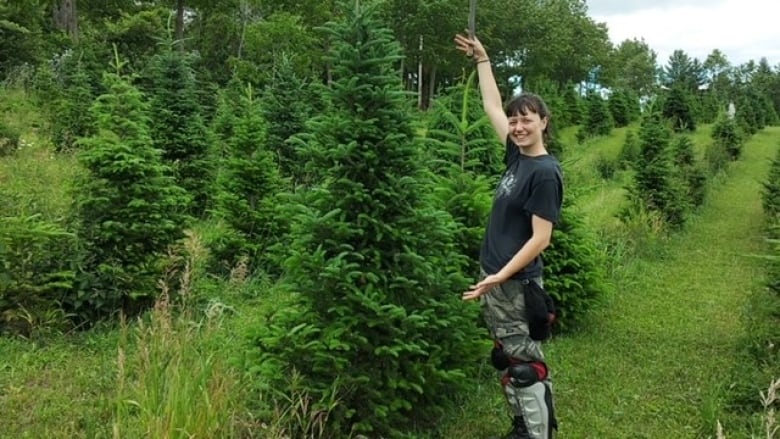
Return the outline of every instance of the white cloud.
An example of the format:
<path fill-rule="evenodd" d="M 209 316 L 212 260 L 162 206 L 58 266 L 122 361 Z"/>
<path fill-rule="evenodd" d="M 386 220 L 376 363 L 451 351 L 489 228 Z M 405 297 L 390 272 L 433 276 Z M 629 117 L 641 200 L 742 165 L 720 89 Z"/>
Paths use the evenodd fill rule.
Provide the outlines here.
<path fill-rule="evenodd" d="M 773 67 L 780 63 L 780 28 L 777 24 L 777 19 L 780 15 L 780 3 L 775 0 L 723 0 L 705 5 L 699 0 L 680 0 L 676 4 L 652 2 L 642 2 L 648 5 L 640 8 L 636 1 L 631 3 L 631 12 L 608 12 L 609 4 L 596 2 L 592 16 L 595 21 L 607 23 L 612 41 L 616 44 L 626 39 L 643 38 L 658 55 L 658 64 L 664 66 L 674 50 L 679 49 L 702 61 L 716 48 L 722 51 L 733 65 L 739 65 L 751 59 L 756 61 L 765 56 Z"/>

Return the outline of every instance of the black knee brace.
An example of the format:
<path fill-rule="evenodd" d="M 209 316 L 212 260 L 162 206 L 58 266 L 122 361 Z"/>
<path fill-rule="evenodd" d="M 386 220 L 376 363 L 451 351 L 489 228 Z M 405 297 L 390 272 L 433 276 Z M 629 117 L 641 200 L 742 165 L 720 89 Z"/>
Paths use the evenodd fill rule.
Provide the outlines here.
<path fill-rule="evenodd" d="M 491 352 L 491 362 L 494 367 L 499 371 L 504 370 L 510 367 L 511 365 L 510 357 L 505 353 L 500 345 L 495 345 Z"/>
<path fill-rule="evenodd" d="M 508 372 L 511 384 L 516 387 L 527 387 L 532 385 L 535 383 L 540 381 L 539 376 L 536 369 L 529 363 L 523 362 L 509 367 Z"/>

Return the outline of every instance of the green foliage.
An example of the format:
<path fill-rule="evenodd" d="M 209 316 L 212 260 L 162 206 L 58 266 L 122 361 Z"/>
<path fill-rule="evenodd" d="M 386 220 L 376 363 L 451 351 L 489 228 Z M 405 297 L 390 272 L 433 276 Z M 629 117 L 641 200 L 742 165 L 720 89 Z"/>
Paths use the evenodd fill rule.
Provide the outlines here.
<path fill-rule="evenodd" d="M 641 150 L 639 158 L 635 165 L 635 174 L 633 184 L 628 188 L 629 204 L 641 206 L 644 210 L 657 212 L 661 214 L 665 222 L 673 227 L 681 227 L 685 221 L 686 214 L 689 209 L 689 204 L 685 195 L 685 188 L 680 180 L 672 164 L 670 146 L 670 134 L 658 112 L 651 111 L 644 118 L 640 131 L 640 140 Z M 623 215 L 630 215 L 631 210 L 626 210 Z"/>
<path fill-rule="evenodd" d="M 114 20 L 106 21 L 102 30 L 102 35 L 95 37 L 102 47 L 106 48 L 106 52 L 110 52 L 112 46 L 130 62 L 126 70 L 136 73 L 143 71 L 147 63 L 158 51 L 160 47 L 159 42 L 165 40 L 166 34 L 166 21 L 170 16 L 170 9 L 162 5 L 152 5 L 150 9 L 130 10 L 124 9 L 121 15 Z"/>
<path fill-rule="evenodd" d="M 477 175 L 497 176 L 503 170 L 502 143 L 497 141 L 489 120 L 482 109 L 481 104 L 473 105 L 481 99 L 474 85 L 476 73 L 472 72 L 466 82 L 449 89 L 446 94 L 437 99 L 429 113 L 426 131 L 427 144 L 431 170 L 438 175 L 448 173 L 454 164 L 462 172 L 468 172 Z"/>
<path fill-rule="evenodd" d="M 116 437 L 221 438 L 242 437 L 237 430 L 237 421 L 246 389 L 242 389 L 239 373 L 227 364 L 228 360 L 223 355 L 203 355 L 215 348 L 208 344 L 217 342 L 222 323 L 221 313 L 213 311 L 200 318 L 189 303 L 204 250 L 191 235 L 184 244 L 185 254 L 175 256 L 182 259 L 182 270 L 171 280 L 180 287 L 172 299 L 168 284 L 163 284 L 163 291 L 152 310 L 131 327 L 123 320 L 120 328 L 115 386 L 116 395 L 112 429 Z"/>
<path fill-rule="evenodd" d="M 98 129 L 96 135 L 80 140 L 84 150 L 78 157 L 88 173 L 77 182 L 74 211 L 77 234 L 81 246 L 79 284 L 65 300 L 65 305 L 83 318 L 90 319 L 107 315 L 121 309 L 127 312 L 134 312 L 150 303 L 155 294 L 155 284 L 160 274 L 160 259 L 169 246 L 181 238 L 187 219 L 183 214 L 187 199 L 182 189 L 175 184 L 148 134 L 148 108 L 139 91 L 119 75 L 106 73 L 104 77 L 104 85 L 108 92 L 98 97 L 92 108 Z"/>
<path fill-rule="evenodd" d="M 3 43 L 0 47 L 0 80 L 4 79 L 15 68 L 26 65 L 33 65 L 47 57 L 46 51 L 54 44 L 59 43 L 60 37 L 51 31 L 48 21 L 51 11 L 43 1 L 5 1 L 0 4 L 0 39 Z"/>
<path fill-rule="evenodd" d="M 673 152 L 673 157 L 679 177 L 684 183 L 687 190 L 687 199 L 692 207 L 697 207 L 703 204 L 706 193 L 707 175 L 704 168 L 697 164 L 693 148 L 693 143 L 689 137 L 685 136 L 679 136 L 672 146 Z"/>
<path fill-rule="evenodd" d="M 468 257 L 470 262 L 469 273 L 475 279 L 479 274 L 479 256 L 484 230 L 484 222 L 489 212 L 491 200 L 491 186 L 495 184 L 503 166 L 499 152 L 501 147 L 480 105 L 473 105 L 480 100 L 474 89 L 475 71 L 466 82 L 450 89 L 446 95 L 434 101 L 434 107 L 430 110 L 426 142 L 429 167 L 435 176 L 432 183 L 434 196 L 441 207 L 453 217 L 458 228 L 457 235 L 461 237 L 457 242 L 459 253 Z"/>
<path fill-rule="evenodd" d="M 576 125 L 582 122 L 583 118 L 582 104 L 581 99 L 574 85 L 568 82 L 562 89 L 562 95 L 565 105 L 563 115 L 556 116 L 556 121 L 561 120 L 563 121 L 557 126 L 561 128 L 572 125 Z"/>
<path fill-rule="evenodd" d="M 713 127 L 711 135 L 714 143 L 726 152 L 728 160 L 736 160 L 740 157 L 744 140 L 740 134 L 737 125 L 734 120 L 724 114 L 721 114 Z M 718 169 L 723 166 L 717 166 Z"/>
<path fill-rule="evenodd" d="M 602 155 L 597 159 L 596 164 L 596 168 L 601 178 L 605 180 L 609 180 L 613 178 L 618 167 L 618 164 L 616 160 L 606 157 Z"/>
<path fill-rule="evenodd" d="M 208 190 L 211 184 L 213 168 L 208 156 L 208 138 L 200 104 L 197 98 L 196 80 L 191 65 L 191 57 L 184 53 L 175 49 L 172 44 L 168 49 L 152 58 L 149 66 L 151 110 L 151 135 L 155 148 L 161 150 L 163 160 L 172 170 L 176 184 L 186 190 L 192 201 L 188 212 L 195 216 L 203 216 L 210 197 Z"/>
<path fill-rule="evenodd" d="M 47 93 L 39 98 L 49 101 L 43 108 L 50 108 L 48 118 L 50 122 L 53 142 L 57 151 L 66 151 L 74 148 L 78 139 L 92 134 L 94 121 L 89 109 L 95 97 L 93 92 L 92 81 L 85 65 L 80 60 L 81 52 L 68 50 L 56 59 L 54 75 L 54 83 L 50 86 L 57 89 L 56 93 Z"/>
<path fill-rule="evenodd" d="M 443 414 L 443 410 L 462 387 L 466 374 L 475 362 L 476 324 L 458 294 L 466 284 L 460 273 L 464 259 L 455 250 L 452 221 L 447 214 L 430 208 L 422 194 L 423 169 L 408 104 L 393 68 L 401 53 L 388 30 L 378 25 L 370 10 L 355 6 L 344 23 L 327 25 L 332 44 L 333 83 L 326 93 L 333 109 L 314 118 L 308 125 L 308 135 L 302 137 L 321 176 L 321 184 L 303 193 L 290 212 L 295 214 L 295 225 L 285 245 L 289 253 L 284 265 L 286 271 L 282 287 L 292 301 L 258 326 L 255 338 L 262 352 L 256 369 L 276 388 L 286 389 L 292 368 L 301 373 L 314 401 L 320 401 L 336 389 L 338 402 L 327 421 L 335 438 L 362 432 L 373 436 L 396 437 Z M 295 438 L 310 432 L 293 432 Z"/>
<path fill-rule="evenodd" d="M 661 77 L 663 83 L 669 88 L 673 90 L 676 88 L 688 94 L 696 93 L 700 86 L 704 81 L 704 70 L 702 64 L 695 58 L 691 58 L 688 54 L 683 51 L 678 49 L 673 52 L 662 72 Z"/>
<path fill-rule="evenodd" d="M 275 152 L 281 174 L 296 181 L 300 182 L 304 175 L 304 165 L 293 144 L 287 141 L 290 137 L 303 131 L 306 120 L 316 113 L 323 111 L 324 104 L 317 96 L 309 81 L 295 72 L 294 67 L 294 61 L 290 56 L 280 55 L 276 61 L 273 67 L 270 83 L 263 93 L 261 109 L 263 118 L 267 121 L 267 142 L 269 150 Z"/>
<path fill-rule="evenodd" d="M 238 77 L 243 81 L 258 85 L 264 85 L 278 81 L 280 64 L 291 77 L 285 79 L 294 81 L 290 88 L 300 84 L 301 79 L 310 75 L 314 66 L 321 65 L 322 52 L 320 40 L 313 29 L 304 25 L 299 15 L 300 11 L 295 13 L 279 12 L 247 24 L 243 32 L 242 43 L 237 53 L 229 58 L 229 63 Z"/>
<path fill-rule="evenodd" d="M 0 157 L 12 154 L 19 147 L 20 141 L 20 134 L 18 130 L 8 125 L 0 118 Z"/>
<path fill-rule="evenodd" d="M 772 162 L 768 176 L 763 183 L 762 194 L 762 203 L 763 209 L 768 218 L 770 224 L 780 224 L 780 152 L 778 152 Z M 775 238 L 780 238 L 780 236 L 775 236 Z"/>
<path fill-rule="evenodd" d="M 609 135 L 614 126 L 614 123 L 611 116 L 606 102 L 596 90 L 589 90 L 586 95 L 585 102 L 586 114 L 579 132 L 577 134 L 578 140 L 583 140 L 592 137 Z"/>
<path fill-rule="evenodd" d="M 672 87 L 663 104 L 663 116 L 672 122 L 672 126 L 675 132 L 690 131 L 695 131 L 696 127 L 696 123 L 693 115 L 694 113 L 691 104 L 691 98 L 689 93 L 683 88 L 679 86 L 677 87 Z"/>
<path fill-rule="evenodd" d="M 628 91 L 636 96 L 651 95 L 656 87 L 657 68 L 657 55 L 644 40 L 628 39 L 621 42 L 612 52 L 609 62 L 605 66 L 604 85 Z"/>
<path fill-rule="evenodd" d="M 275 272 L 269 251 L 270 247 L 284 236 L 286 228 L 276 213 L 277 196 L 285 186 L 273 154 L 267 147 L 267 122 L 263 119 L 260 103 L 254 95 L 252 87 L 248 86 L 238 103 L 222 101 L 222 106 L 234 106 L 232 110 L 220 110 L 219 113 L 225 115 L 223 129 L 232 133 L 230 137 L 222 139 L 226 148 L 220 172 L 217 178 L 214 215 L 229 227 L 219 242 L 214 242 L 214 259 L 224 265 L 220 271 L 224 272 L 232 268 L 243 258 L 248 258 L 251 270 L 262 269 Z"/>
<path fill-rule="evenodd" d="M 721 108 L 723 104 L 719 99 L 717 94 L 711 90 L 707 90 L 699 94 L 697 105 L 698 111 L 695 117 L 696 120 L 706 124 L 714 123 L 718 116 Z"/>
<path fill-rule="evenodd" d="M 608 107 L 611 115 L 616 127 L 623 127 L 629 124 L 637 111 L 638 104 L 635 100 L 633 105 L 631 99 L 627 92 L 617 89 L 611 94 L 608 101 Z"/>
<path fill-rule="evenodd" d="M 596 239 L 587 227 L 582 217 L 576 209 L 574 196 L 570 193 L 565 197 L 561 221 L 554 227 L 551 245 L 544 251 L 544 278 L 545 288 L 554 299 L 558 313 L 558 328 L 565 331 L 573 328 L 604 296 L 607 290 L 606 271 L 607 262 L 604 253 L 599 250 Z"/>
<path fill-rule="evenodd" d="M 633 168 L 634 164 L 638 161 L 641 151 L 641 147 L 639 139 L 633 130 L 627 130 L 623 145 L 618 156 L 618 162 L 620 167 L 624 169 L 629 168 Z"/>
<path fill-rule="evenodd" d="M 45 321 L 48 313 L 58 308 L 58 303 L 66 291 L 72 288 L 74 280 L 74 270 L 67 255 L 71 254 L 75 246 L 73 234 L 66 232 L 60 225 L 44 220 L 38 215 L 17 217 L 13 216 L 0 216 L 0 333 L 13 332 L 29 335 L 36 327 L 38 322 Z"/>

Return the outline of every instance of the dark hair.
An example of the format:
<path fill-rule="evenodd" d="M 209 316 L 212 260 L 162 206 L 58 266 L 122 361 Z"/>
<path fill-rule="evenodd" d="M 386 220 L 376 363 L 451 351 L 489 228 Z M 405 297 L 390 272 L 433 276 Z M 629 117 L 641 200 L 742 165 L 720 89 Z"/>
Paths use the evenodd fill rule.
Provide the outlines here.
<path fill-rule="evenodd" d="M 541 97 L 532 93 L 522 93 L 512 98 L 505 106 L 505 114 L 509 117 L 519 114 L 524 116 L 528 114 L 529 111 L 538 114 L 542 118 L 549 117 L 550 115 L 549 109 Z"/>
<path fill-rule="evenodd" d="M 512 98 L 505 106 L 505 113 L 508 118 L 519 114 L 524 116 L 531 112 L 539 115 L 540 119 L 547 118 L 547 125 L 543 133 L 545 142 L 551 135 L 552 128 L 551 123 L 551 114 L 545 102 L 540 96 L 533 93 L 524 92 Z"/>

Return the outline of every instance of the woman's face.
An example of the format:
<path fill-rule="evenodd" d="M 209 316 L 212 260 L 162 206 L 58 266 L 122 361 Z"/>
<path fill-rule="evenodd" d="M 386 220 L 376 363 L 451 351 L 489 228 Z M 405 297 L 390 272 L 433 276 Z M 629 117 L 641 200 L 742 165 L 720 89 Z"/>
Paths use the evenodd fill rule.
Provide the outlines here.
<path fill-rule="evenodd" d="M 509 133 L 511 138 L 515 144 L 524 149 L 528 149 L 537 146 L 543 146 L 543 133 L 547 126 L 547 118 L 542 119 L 538 114 L 528 110 L 525 115 L 517 113 L 508 118 L 509 124 Z"/>

